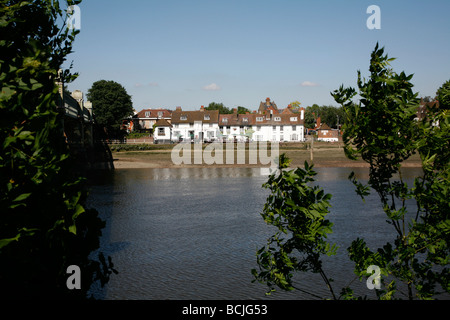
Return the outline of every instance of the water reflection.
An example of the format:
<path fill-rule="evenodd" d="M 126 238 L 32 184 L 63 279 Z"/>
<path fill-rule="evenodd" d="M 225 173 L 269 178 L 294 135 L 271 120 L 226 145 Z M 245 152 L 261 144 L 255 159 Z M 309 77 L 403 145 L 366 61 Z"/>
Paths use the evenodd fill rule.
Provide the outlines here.
<path fill-rule="evenodd" d="M 105 289 L 95 288 L 96 298 L 107 299 L 265 299 L 266 286 L 252 282 L 251 269 L 256 267 L 256 250 L 265 245 L 268 236 L 274 234 L 274 229 L 264 223 L 260 215 L 268 194 L 261 186 L 267 180 L 267 176 L 262 176 L 259 168 L 180 168 L 176 169 L 123 169 L 99 180 L 92 187 L 89 204 L 98 210 L 107 223 L 101 242 L 102 251 L 111 256 L 119 275 L 114 275 Z M 353 280 L 353 266 L 346 255 L 346 249 L 352 241 L 358 237 L 365 238 L 370 247 L 381 246 L 392 239 L 392 230 L 386 227 L 385 218 L 376 195 L 370 195 L 364 204 L 356 194 L 353 186 L 347 178 L 352 169 L 360 179 L 368 179 L 368 168 L 318 168 L 317 180 L 325 191 L 332 194 L 330 218 L 334 224 L 334 232 L 329 239 L 340 246 L 339 254 L 325 261 L 329 276 L 335 279 L 336 288 L 341 288 Z M 302 288 L 329 297 L 328 293 L 319 276 L 299 274 L 295 279 Z M 279 292 L 271 299 L 310 299 L 311 297 L 300 292 L 287 293 Z M 356 293 L 374 295 L 365 286 L 356 282 Z M 417 169 L 405 170 L 404 176 L 411 178 L 417 173 Z"/>

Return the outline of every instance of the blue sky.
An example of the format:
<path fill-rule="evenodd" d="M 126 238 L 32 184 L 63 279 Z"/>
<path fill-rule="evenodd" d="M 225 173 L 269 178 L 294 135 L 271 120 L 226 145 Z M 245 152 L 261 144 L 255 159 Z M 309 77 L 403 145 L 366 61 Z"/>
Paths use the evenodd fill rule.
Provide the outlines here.
<path fill-rule="evenodd" d="M 132 97 L 135 110 L 139 111 L 145 108 L 171 108 L 181 106 L 186 110 L 193 110 L 214 101 L 231 108 L 241 105 L 255 111 L 268 96 L 284 109 L 291 101 L 299 100 L 305 107 L 315 103 L 321 105 L 337 105 L 329 93 L 342 85 L 356 87 L 357 70 L 368 76 L 369 56 L 378 41 L 390 56 L 398 59 L 391 64 L 395 71 L 414 75 L 412 82 L 420 96 L 434 96 L 438 88 L 450 78 L 450 0 L 415 1 L 397 0 L 393 1 L 337 0 L 330 1 L 272 0 L 190 0 L 163 0 L 159 1 L 147 0 L 85 0 L 81 5 L 81 33 L 77 36 L 69 62 L 74 61 L 73 70 L 80 73 L 79 78 L 68 87 L 72 91 L 77 89 L 87 92 L 94 82 L 100 80 L 112 80 L 122 84 Z M 372 15 L 365 12 L 370 5 L 378 5 L 381 11 L 381 29 L 369 30 L 365 22 Z"/>

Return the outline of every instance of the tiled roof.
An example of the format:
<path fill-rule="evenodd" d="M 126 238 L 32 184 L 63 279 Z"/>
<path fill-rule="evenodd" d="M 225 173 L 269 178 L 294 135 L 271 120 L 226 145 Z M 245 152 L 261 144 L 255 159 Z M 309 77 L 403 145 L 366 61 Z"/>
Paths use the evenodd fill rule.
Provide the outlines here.
<path fill-rule="evenodd" d="M 176 124 L 193 123 L 196 121 L 201 121 L 204 123 L 219 123 L 219 111 L 217 110 L 191 111 L 187 111 L 177 110 L 172 113 L 172 124 Z"/>
<path fill-rule="evenodd" d="M 237 114 L 220 115 L 219 122 L 219 126 L 244 126 L 273 125 L 271 126 L 280 125 L 300 125 L 304 124 L 304 120 L 301 120 L 299 114 L 275 114 L 271 115 L 267 112 L 263 114 L 243 114 L 235 115 Z M 247 119 L 247 121 L 244 120 Z"/>
<path fill-rule="evenodd" d="M 331 128 L 325 123 L 324 123 L 316 130 L 332 130 L 332 128 Z"/>
<path fill-rule="evenodd" d="M 172 125 L 165 119 L 161 119 L 163 118 L 156 120 L 155 126 L 160 127 L 172 127 Z"/>
<path fill-rule="evenodd" d="M 263 112 L 272 110 L 273 114 L 278 114 L 279 112 L 276 104 L 272 101 L 270 101 L 270 98 L 267 98 L 265 102 L 261 102 L 258 111 L 259 113 L 263 113 Z"/>
<path fill-rule="evenodd" d="M 172 113 L 172 112 L 166 109 L 144 109 L 137 113 L 137 117 L 142 119 L 143 118 L 157 118 L 161 117 L 166 118 L 170 118 Z M 162 116 L 158 116 L 159 111 L 160 112 L 162 112 Z M 147 115 L 146 117 L 146 113 L 150 113 Z"/>

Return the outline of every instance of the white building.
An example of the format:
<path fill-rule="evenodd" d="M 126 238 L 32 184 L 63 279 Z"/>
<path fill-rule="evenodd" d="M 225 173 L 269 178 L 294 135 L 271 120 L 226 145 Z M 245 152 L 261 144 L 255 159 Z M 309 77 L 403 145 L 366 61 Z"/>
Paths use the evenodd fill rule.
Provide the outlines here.
<path fill-rule="evenodd" d="M 156 121 L 153 135 L 154 137 L 154 143 L 156 144 L 171 143 L 172 141 L 172 125 L 165 119 L 160 119 Z"/>
<path fill-rule="evenodd" d="M 182 141 L 209 142 L 218 140 L 219 132 L 219 110 L 207 110 L 202 106 L 199 111 L 183 111 L 179 106 L 172 114 L 172 140 L 175 142 Z"/>
<path fill-rule="evenodd" d="M 223 141 L 263 141 L 286 142 L 297 142 L 304 141 L 304 109 L 301 109 L 300 113 L 293 113 L 289 108 L 280 113 L 276 110 L 259 110 L 259 113 L 238 114 L 236 109 L 233 114 L 219 115 L 219 128 Z"/>

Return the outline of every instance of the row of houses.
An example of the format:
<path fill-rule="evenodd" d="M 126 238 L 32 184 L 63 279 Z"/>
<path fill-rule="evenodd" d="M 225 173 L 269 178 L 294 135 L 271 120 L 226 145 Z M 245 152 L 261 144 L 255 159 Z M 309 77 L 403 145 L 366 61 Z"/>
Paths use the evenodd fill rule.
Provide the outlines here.
<path fill-rule="evenodd" d="M 152 132 L 155 143 L 187 142 L 232 142 L 266 141 L 289 142 L 305 142 L 304 107 L 295 112 L 290 106 L 280 111 L 277 106 L 269 97 L 265 102 L 261 102 L 258 110 L 251 113 L 239 114 L 235 108 L 233 114 L 220 114 L 218 110 L 206 110 L 203 105 L 199 110 L 191 111 L 183 110 L 179 107 L 174 111 L 163 109 L 145 109 L 139 112 L 129 124 L 129 131 L 140 130 Z M 317 130 L 321 141 L 323 131 L 324 141 L 337 141 L 338 137 L 337 131 L 324 124 Z"/>

